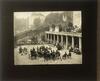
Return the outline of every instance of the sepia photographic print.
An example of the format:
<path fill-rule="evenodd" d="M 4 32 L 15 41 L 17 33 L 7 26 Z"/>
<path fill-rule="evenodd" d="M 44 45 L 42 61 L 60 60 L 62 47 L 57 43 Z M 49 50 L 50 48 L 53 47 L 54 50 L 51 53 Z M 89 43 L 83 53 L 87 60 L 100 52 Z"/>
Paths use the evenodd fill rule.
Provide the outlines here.
<path fill-rule="evenodd" d="M 82 64 L 82 12 L 80 11 L 32 11 L 30 12 L 13 12 L 14 30 L 14 65 L 49 65 L 54 64 L 52 65 L 63 64 Z"/>

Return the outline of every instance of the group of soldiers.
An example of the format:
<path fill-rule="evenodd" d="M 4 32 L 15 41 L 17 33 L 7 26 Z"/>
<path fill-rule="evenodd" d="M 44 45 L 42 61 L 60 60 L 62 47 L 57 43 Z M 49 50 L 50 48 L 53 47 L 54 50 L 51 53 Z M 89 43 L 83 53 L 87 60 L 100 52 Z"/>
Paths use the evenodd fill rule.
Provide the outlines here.
<path fill-rule="evenodd" d="M 64 59 L 68 59 L 66 58 L 70 59 L 72 55 L 72 52 L 71 54 L 72 51 L 72 47 L 69 51 L 68 49 L 68 52 L 63 53 L 65 54 L 61 54 L 61 53 L 58 49 L 56 50 L 52 50 L 52 48 L 43 46 L 37 47 L 36 50 L 33 46 L 33 48 L 29 50 L 29 54 L 28 51 L 28 50 L 25 46 L 23 49 L 20 45 L 19 50 L 19 54 L 23 55 L 24 54 L 28 54 L 29 56 L 29 57 L 31 60 L 39 58 L 44 58 L 45 61 L 51 60 L 55 60 L 60 59 L 62 61 Z"/>

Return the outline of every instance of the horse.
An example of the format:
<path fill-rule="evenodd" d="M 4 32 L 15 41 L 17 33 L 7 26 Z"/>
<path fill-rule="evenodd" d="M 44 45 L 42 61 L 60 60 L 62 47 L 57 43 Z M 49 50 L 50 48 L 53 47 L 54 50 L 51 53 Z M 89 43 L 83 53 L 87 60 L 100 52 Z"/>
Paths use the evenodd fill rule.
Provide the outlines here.
<path fill-rule="evenodd" d="M 71 58 L 71 52 L 68 52 L 70 53 L 66 56 L 69 58 Z"/>
<path fill-rule="evenodd" d="M 68 57 L 67 53 L 65 51 L 65 53 L 62 57 L 62 59 L 66 59 L 66 57 Z"/>
<path fill-rule="evenodd" d="M 24 54 L 28 54 L 26 53 L 28 52 L 26 47 L 24 47 L 23 52 Z"/>
<path fill-rule="evenodd" d="M 74 52 L 74 49 L 71 47 L 69 50 L 69 52 Z"/>
<path fill-rule="evenodd" d="M 49 60 L 47 58 L 47 52 L 45 50 L 43 55 L 44 59 L 44 61 L 47 60 L 45 61 Z"/>
<path fill-rule="evenodd" d="M 36 51 L 32 50 L 30 51 L 31 53 L 31 59 L 34 59 L 32 58 L 36 59 L 37 58 L 37 54 Z"/>
<path fill-rule="evenodd" d="M 54 51 L 50 53 L 50 58 L 53 60 L 57 59 L 56 58 L 56 53 Z"/>
<path fill-rule="evenodd" d="M 81 54 L 81 52 L 78 48 L 74 50 L 74 54 L 75 53 L 79 55 Z"/>
<path fill-rule="evenodd" d="M 56 48 L 59 50 L 63 49 L 63 46 L 59 44 L 58 45 L 57 43 Z"/>
<path fill-rule="evenodd" d="M 55 54 L 55 56 L 58 60 L 60 58 L 61 60 L 60 52 L 57 50 Z"/>

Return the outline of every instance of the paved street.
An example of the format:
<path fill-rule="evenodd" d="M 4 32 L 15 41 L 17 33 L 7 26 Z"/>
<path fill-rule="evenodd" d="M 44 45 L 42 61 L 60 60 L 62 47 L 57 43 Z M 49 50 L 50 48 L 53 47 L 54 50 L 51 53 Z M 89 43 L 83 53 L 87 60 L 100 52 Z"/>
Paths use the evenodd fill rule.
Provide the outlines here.
<path fill-rule="evenodd" d="M 23 45 L 22 48 L 26 47 L 28 50 L 28 54 L 24 55 L 26 54 L 21 55 L 20 53 L 19 55 L 19 47 L 15 48 L 14 49 L 14 64 L 17 65 L 35 65 L 48 64 L 82 64 L 82 55 L 78 55 L 74 53 L 72 53 L 72 55 L 70 59 L 67 58 L 64 60 L 59 59 L 54 61 L 53 60 L 45 61 L 44 62 L 44 58 L 38 58 L 35 60 L 36 59 L 32 60 L 29 58 L 30 50 L 31 49 L 34 47 L 36 50 L 37 46 L 39 47 L 44 45 Z M 47 47 L 51 47 L 53 49 L 51 50 L 56 50 L 57 48 L 52 45 L 49 45 L 47 44 L 43 46 Z M 68 51 L 65 49 L 64 49 L 60 51 L 61 55 L 61 56 L 66 52 Z"/>

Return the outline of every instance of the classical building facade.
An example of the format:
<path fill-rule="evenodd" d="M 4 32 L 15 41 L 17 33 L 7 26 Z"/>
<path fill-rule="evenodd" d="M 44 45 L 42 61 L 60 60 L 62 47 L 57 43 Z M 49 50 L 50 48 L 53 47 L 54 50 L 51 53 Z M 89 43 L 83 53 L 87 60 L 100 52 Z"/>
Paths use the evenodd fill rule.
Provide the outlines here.
<path fill-rule="evenodd" d="M 70 46 L 74 48 L 75 47 L 79 48 L 80 51 L 82 51 L 82 33 L 74 32 L 62 32 L 64 31 L 60 32 L 59 31 L 59 26 L 55 26 L 55 30 L 53 31 L 51 26 L 50 29 L 50 30 L 45 32 L 45 38 L 48 43 L 54 44 L 58 44 L 58 43 L 62 45 L 67 48 Z"/>
<path fill-rule="evenodd" d="M 74 11 L 76 12 L 72 11 L 66 11 L 68 12 L 64 12 L 62 15 L 62 21 L 64 22 L 60 23 L 57 23 L 62 25 L 60 26 L 56 24 L 55 23 L 55 27 L 49 27 L 49 31 L 46 31 L 45 34 L 45 38 L 48 43 L 57 44 L 58 44 L 58 43 L 67 48 L 70 46 L 74 48 L 75 47 L 79 48 L 80 51 L 82 51 L 82 35 L 81 31 L 80 33 L 74 30 L 77 29 L 76 27 L 77 26 L 79 30 L 80 27 L 81 29 L 81 12 L 79 11 Z M 68 32 L 69 28 L 71 28 L 70 31 L 69 30 Z M 70 22 L 71 24 L 72 25 L 69 24 Z M 63 25 L 64 24 L 66 25 Z"/>

